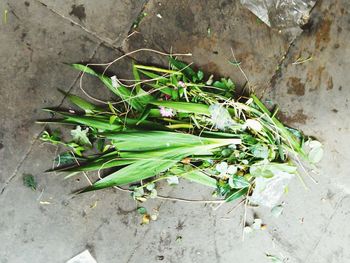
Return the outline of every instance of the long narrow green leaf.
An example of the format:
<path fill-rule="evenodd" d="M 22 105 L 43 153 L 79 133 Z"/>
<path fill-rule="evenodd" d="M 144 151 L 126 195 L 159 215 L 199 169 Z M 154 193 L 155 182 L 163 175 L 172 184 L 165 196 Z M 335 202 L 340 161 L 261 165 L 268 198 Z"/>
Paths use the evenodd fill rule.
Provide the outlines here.
<path fill-rule="evenodd" d="M 108 187 L 122 185 L 146 179 L 156 175 L 166 170 L 175 164 L 189 154 L 188 149 L 184 152 L 179 152 L 177 148 L 175 151 L 168 151 L 166 155 L 162 158 L 141 160 L 133 163 L 126 167 L 116 172 L 111 174 L 95 183 L 90 187 L 88 187 L 85 191 L 95 190 L 102 189 Z"/>
<path fill-rule="evenodd" d="M 271 117 L 271 113 L 259 99 L 253 94 L 250 96 L 252 97 L 255 104 L 266 114 L 270 117 L 273 122 L 279 129 L 282 136 L 286 141 L 286 142 L 289 147 L 289 143 L 294 149 L 294 150 L 298 152 L 303 158 L 307 158 L 305 153 L 301 147 L 300 148 L 300 143 L 295 140 L 294 135 L 290 133 L 282 123 L 275 117 Z"/>
<path fill-rule="evenodd" d="M 222 143 L 214 143 L 209 145 L 205 145 L 175 148 L 167 151 L 163 151 L 161 155 L 158 156 L 158 158 L 153 158 L 137 161 L 130 165 L 117 171 L 98 181 L 91 186 L 85 189 L 84 192 L 87 191 L 102 189 L 108 187 L 122 185 L 135 182 L 149 178 L 154 176 L 168 169 L 187 156 L 191 155 L 198 152 L 207 152 L 215 148 L 222 146 Z"/>
<path fill-rule="evenodd" d="M 133 69 L 134 80 L 136 81 L 135 86 L 136 96 L 138 99 L 143 105 L 144 106 L 146 106 L 150 101 L 155 100 L 154 97 L 141 88 L 141 83 L 140 85 L 141 79 L 139 73 L 137 69 L 133 63 L 132 71 Z"/>
<path fill-rule="evenodd" d="M 248 193 L 249 188 L 247 187 L 248 188 L 235 189 L 230 192 L 229 193 L 226 197 L 225 200 L 225 202 L 230 202 L 239 198 L 244 195 Z"/>
<path fill-rule="evenodd" d="M 60 89 L 58 89 L 61 93 L 65 95 L 71 103 L 77 106 L 82 109 L 86 112 L 90 112 L 98 110 L 98 111 L 102 110 L 100 108 L 93 104 L 76 95 L 70 94 Z"/>
<path fill-rule="evenodd" d="M 163 149 L 183 146 L 200 145 L 210 144 L 218 142 L 224 142 L 225 139 L 216 139 L 201 137 L 189 134 L 173 132 L 157 131 L 149 131 L 145 132 L 135 131 L 129 131 L 131 132 L 109 133 L 102 133 L 101 136 L 112 139 L 114 144 L 118 150 L 123 151 L 147 151 L 159 149 Z"/>
<path fill-rule="evenodd" d="M 66 117 L 65 118 L 65 122 L 79 124 L 92 127 L 97 129 L 104 130 L 108 130 L 119 131 L 123 129 L 125 127 L 121 124 L 109 123 L 109 120 L 107 121 L 92 117 L 88 116 L 80 116 L 65 114 L 59 113 Z"/>
<path fill-rule="evenodd" d="M 68 172 L 89 171 L 94 171 L 106 169 L 115 167 L 128 165 L 136 161 L 133 159 L 119 159 L 115 158 L 117 159 L 110 159 L 105 160 L 103 159 L 86 163 L 83 164 L 79 166 L 78 165 L 67 167 L 59 167 L 52 169 L 51 169 L 46 172 L 54 172 L 52 171 L 61 172 Z"/>
<path fill-rule="evenodd" d="M 139 65 L 135 65 L 136 68 L 142 70 L 146 70 L 158 72 L 167 73 L 177 75 L 182 75 L 183 73 L 178 71 L 170 70 L 156 67 L 152 66 Z"/>
<path fill-rule="evenodd" d="M 213 178 L 210 177 L 202 172 L 198 170 L 192 170 L 192 171 L 181 174 L 178 175 L 193 182 L 197 183 L 210 187 L 216 188 L 217 186 L 217 181 Z"/>
<path fill-rule="evenodd" d="M 169 61 L 171 65 L 175 67 L 177 69 L 182 71 L 188 79 L 192 80 L 196 80 L 193 78 L 196 78 L 196 73 L 186 64 L 180 61 L 179 61 L 172 57 L 169 57 Z"/>
<path fill-rule="evenodd" d="M 83 65 L 77 64 L 72 64 L 73 68 L 74 68 L 97 77 L 105 84 L 105 86 L 124 101 L 129 104 L 136 110 L 140 112 L 142 112 L 144 105 L 140 101 L 139 97 L 137 97 L 127 88 L 121 85 L 118 87 L 114 87 L 112 84 L 112 79 L 104 75 L 96 73 L 95 71 L 90 68 Z"/>
<path fill-rule="evenodd" d="M 164 101 L 151 101 L 153 102 L 149 102 L 154 105 L 161 106 L 174 109 L 180 112 L 191 113 L 202 114 L 206 115 L 210 115 L 209 108 L 209 106 L 204 104 L 194 103 L 184 102 Z"/>
<path fill-rule="evenodd" d="M 145 75 L 147 77 L 151 79 L 155 79 L 155 81 L 162 83 L 167 83 L 168 81 L 168 79 L 152 72 L 140 69 L 138 69 L 138 71 Z"/>
<path fill-rule="evenodd" d="M 93 70 L 89 67 L 85 65 L 79 64 L 72 64 L 72 67 L 78 70 L 91 75 L 99 77 L 98 76 L 98 74 Z"/>
<path fill-rule="evenodd" d="M 48 109 L 43 109 L 43 110 L 52 112 L 57 113 L 65 117 L 65 119 L 61 120 L 47 120 L 50 122 L 64 123 L 79 124 L 92 127 L 98 129 L 108 131 L 120 131 L 126 128 L 132 128 L 154 130 L 152 129 L 163 130 L 171 130 L 166 127 L 158 123 L 151 121 L 145 120 L 140 123 L 138 119 L 126 118 L 119 120 L 115 120 L 112 124 L 109 119 L 103 116 L 92 116 L 74 115 L 69 113 L 56 110 Z M 40 121 L 44 123 L 44 120 Z"/>

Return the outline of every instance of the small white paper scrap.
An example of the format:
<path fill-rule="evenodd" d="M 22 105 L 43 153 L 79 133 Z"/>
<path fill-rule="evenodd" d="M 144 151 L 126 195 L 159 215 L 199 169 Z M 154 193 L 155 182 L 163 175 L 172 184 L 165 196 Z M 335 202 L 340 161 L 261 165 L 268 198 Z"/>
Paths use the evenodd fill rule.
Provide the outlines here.
<path fill-rule="evenodd" d="M 97 263 L 95 259 L 92 256 L 88 250 L 86 250 L 76 256 L 67 261 L 66 263 Z"/>

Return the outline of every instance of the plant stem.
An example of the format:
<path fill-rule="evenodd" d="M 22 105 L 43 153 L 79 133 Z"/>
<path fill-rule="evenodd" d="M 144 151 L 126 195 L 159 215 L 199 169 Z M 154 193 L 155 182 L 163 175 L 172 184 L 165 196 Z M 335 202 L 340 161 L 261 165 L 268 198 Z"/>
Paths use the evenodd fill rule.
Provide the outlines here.
<path fill-rule="evenodd" d="M 166 73 L 178 75 L 182 75 L 184 74 L 178 71 L 171 70 L 159 68 L 152 66 L 139 65 L 135 65 L 134 64 L 135 68 L 140 69 L 149 70 L 153 71 Z"/>

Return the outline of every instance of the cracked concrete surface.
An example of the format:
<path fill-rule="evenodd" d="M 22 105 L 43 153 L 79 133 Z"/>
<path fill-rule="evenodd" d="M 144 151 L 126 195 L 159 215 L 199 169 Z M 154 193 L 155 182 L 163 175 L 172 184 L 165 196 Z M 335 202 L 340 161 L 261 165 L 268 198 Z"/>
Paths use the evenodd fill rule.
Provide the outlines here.
<path fill-rule="evenodd" d="M 320 0 L 312 12 L 311 21 L 300 36 L 292 44 L 279 33 L 257 22 L 256 18 L 236 1 L 225 0 L 200 2 L 187 0 L 177 1 L 90 1 L 78 0 L 71 3 L 45 0 L 0 1 L 2 20 L 0 31 L 0 81 L 1 115 L 0 138 L 0 235 L 1 239 L 0 262 L 63 262 L 87 248 L 99 262 L 269 262 L 264 253 L 277 255 L 287 262 L 309 263 L 350 262 L 350 228 L 347 223 L 350 211 L 349 142 L 350 121 L 348 117 L 350 94 L 348 90 L 350 63 L 349 15 L 350 5 L 347 0 L 332 1 Z M 86 181 L 62 180 L 62 175 L 44 174 L 57 153 L 54 147 L 42 144 L 37 138 L 44 127 L 33 123 L 37 118 L 48 117 L 38 110 L 44 107 L 65 104 L 64 98 L 57 88 L 80 94 L 77 72 L 68 67 L 66 63 L 92 61 L 98 63 L 110 61 L 125 52 L 142 47 L 148 47 L 165 51 L 194 53 L 189 60 L 209 73 L 230 76 L 240 86 L 246 82 L 237 69 L 227 62 L 232 59 L 230 51 L 231 46 L 257 93 L 262 94 L 267 104 L 281 104 L 280 118 L 289 124 L 317 137 L 325 144 L 326 153 L 318 175 L 313 175 L 318 184 L 305 177 L 309 190 L 304 190 L 299 180 L 292 181 L 289 194 L 284 197 L 285 207 L 283 215 L 276 219 L 263 207 L 248 210 L 248 222 L 252 221 L 254 213 L 267 224 L 267 229 L 242 238 L 243 206 L 230 213 L 230 205 L 214 211 L 210 205 L 189 204 L 152 200 L 145 204 L 149 210 L 156 207 L 161 211 L 158 220 L 146 226 L 140 226 L 140 218 L 135 210 L 136 206 L 127 193 L 111 190 L 101 191 L 72 198 L 70 193 L 84 185 Z M 160 192 L 174 196 L 186 196 L 205 200 L 211 192 L 207 189 L 188 182 L 176 188 L 163 187 Z M 87 92 L 102 99 L 111 96 L 96 79 L 86 77 L 83 82 Z M 22 178 L 25 173 L 33 174 L 39 183 L 38 191 L 33 191 L 23 186 Z M 158 64 L 165 63 L 164 58 L 145 53 L 133 56 L 138 60 Z M 119 76 L 128 76 L 129 58 L 113 66 L 112 70 Z M 134 34 L 128 37 L 132 24 L 141 11 L 147 13 Z M 295 64 L 298 58 L 313 58 L 301 64 Z"/>

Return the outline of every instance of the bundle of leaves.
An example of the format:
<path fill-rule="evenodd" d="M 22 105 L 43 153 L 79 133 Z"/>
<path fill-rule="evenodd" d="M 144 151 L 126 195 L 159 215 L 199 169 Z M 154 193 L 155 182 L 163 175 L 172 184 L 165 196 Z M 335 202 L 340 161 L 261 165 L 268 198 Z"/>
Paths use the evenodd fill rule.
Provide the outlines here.
<path fill-rule="evenodd" d="M 78 172 L 95 171 L 112 171 L 85 188 L 83 192 L 117 186 L 129 186 L 135 199 L 142 201 L 157 194 L 155 181 L 166 180 L 171 184 L 176 184 L 182 180 L 189 180 L 212 188 L 214 195 L 222 200 L 229 201 L 248 196 L 251 202 L 272 207 L 277 204 L 289 181 L 297 172 L 297 164 L 318 162 L 322 156 L 322 145 L 317 141 L 303 135 L 300 131 L 285 126 L 275 117 L 277 110 L 271 112 L 254 94 L 235 100 L 235 84 L 228 78 L 215 79 L 211 76 L 205 76 L 202 71 L 196 71 L 184 63 L 170 57 L 169 69 L 133 64 L 132 69 L 134 80 L 132 85 L 123 84 L 116 76 L 109 77 L 99 73 L 86 65 L 74 64 L 74 68 L 99 78 L 111 92 L 118 96 L 114 102 L 108 102 L 103 105 L 96 105 L 78 96 L 65 94 L 71 103 L 80 110 L 70 110 L 44 109 L 61 118 L 41 121 L 46 122 L 72 125 L 71 134 L 73 138 L 67 142 L 62 140 L 57 132 L 51 133 L 47 131 L 42 134 L 42 140 L 67 147 L 67 152 L 60 155 L 60 165 L 48 171 L 67 172 L 69 178 Z"/>

